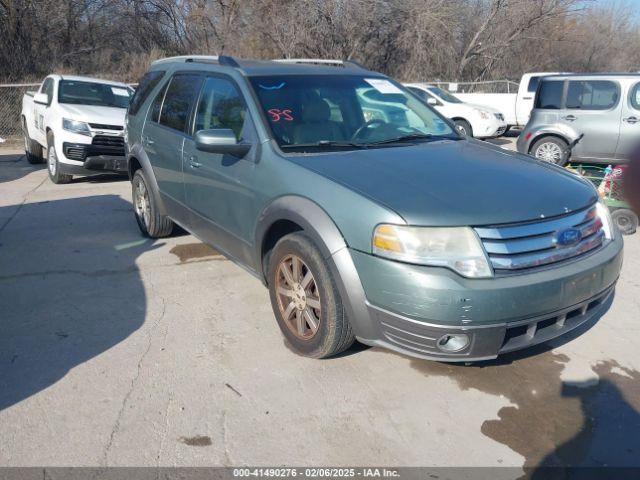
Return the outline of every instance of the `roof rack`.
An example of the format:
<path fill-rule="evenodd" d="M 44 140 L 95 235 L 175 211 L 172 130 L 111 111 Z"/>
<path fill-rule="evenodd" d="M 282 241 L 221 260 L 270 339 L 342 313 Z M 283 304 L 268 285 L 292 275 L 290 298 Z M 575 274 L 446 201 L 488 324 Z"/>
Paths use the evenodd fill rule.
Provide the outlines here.
<path fill-rule="evenodd" d="M 240 66 L 236 60 L 233 57 L 225 55 L 184 55 L 182 56 L 176 56 L 164 58 L 157 60 L 152 63 L 154 65 L 165 63 L 182 61 L 186 63 L 213 63 L 225 66 L 235 67 L 236 68 Z"/>
<path fill-rule="evenodd" d="M 324 59 L 300 58 L 296 58 L 294 59 L 273 59 L 274 62 L 284 63 L 291 64 L 296 64 L 317 65 L 322 66 L 322 65 L 339 67 L 348 68 L 348 67 L 360 69 L 367 70 L 366 68 L 358 62 L 353 60 Z"/>

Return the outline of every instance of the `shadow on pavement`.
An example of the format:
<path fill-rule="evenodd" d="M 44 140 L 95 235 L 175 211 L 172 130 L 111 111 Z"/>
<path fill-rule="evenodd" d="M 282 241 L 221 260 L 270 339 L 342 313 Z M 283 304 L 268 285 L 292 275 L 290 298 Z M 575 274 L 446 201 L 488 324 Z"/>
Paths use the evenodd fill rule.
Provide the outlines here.
<path fill-rule="evenodd" d="M 144 324 L 147 307 L 147 299 L 136 261 L 141 254 L 155 248 L 151 241 L 142 239 L 134 221 L 130 203 L 113 194 L 34 203 L 27 203 L 0 233 L 0 411 L 24 400 L 57 382 L 73 368 L 99 355 L 125 339 Z M 96 371 L 94 380 L 98 389 L 100 372 Z"/>
<path fill-rule="evenodd" d="M 24 154 L 4 154 L 0 153 L 0 183 L 8 182 L 17 180 L 35 171 L 40 170 L 45 168 L 45 164 L 32 165 L 28 163 Z"/>

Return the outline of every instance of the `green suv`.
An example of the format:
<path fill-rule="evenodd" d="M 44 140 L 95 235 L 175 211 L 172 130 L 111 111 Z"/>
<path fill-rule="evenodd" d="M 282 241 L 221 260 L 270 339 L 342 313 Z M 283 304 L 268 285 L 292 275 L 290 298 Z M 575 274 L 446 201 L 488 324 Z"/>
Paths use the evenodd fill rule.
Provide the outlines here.
<path fill-rule="evenodd" d="M 126 123 L 126 145 L 135 216 L 142 233 L 154 238 L 168 236 L 176 223 L 262 280 L 269 289 L 276 320 L 288 342 L 298 353 L 322 359 L 347 349 L 356 340 L 414 356 L 447 361 L 479 361 L 555 338 L 588 321 L 595 322 L 608 307 L 622 264 L 622 240 L 591 184 L 558 167 L 459 135 L 448 121 L 397 82 L 352 62 L 237 60 L 231 57 L 186 56 L 157 60 L 142 79 L 129 108 Z"/>

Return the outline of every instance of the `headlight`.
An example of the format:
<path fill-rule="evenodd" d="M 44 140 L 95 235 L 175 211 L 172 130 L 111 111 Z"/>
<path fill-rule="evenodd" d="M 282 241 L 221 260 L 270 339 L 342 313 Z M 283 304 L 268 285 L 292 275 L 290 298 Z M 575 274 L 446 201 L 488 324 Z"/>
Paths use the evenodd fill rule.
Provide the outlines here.
<path fill-rule="evenodd" d="M 600 219 L 602 223 L 602 228 L 604 232 L 606 240 L 612 240 L 614 237 L 615 230 L 613 226 L 613 223 L 610 212 L 607 206 L 599 200 L 596 205 L 596 209 L 597 215 Z"/>
<path fill-rule="evenodd" d="M 75 133 L 89 136 L 91 135 L 89 127 L 87 123 L 79 121 L 63 118 L 63 129 Z"/>
<path fill-rule="evenodd" d="M 383 224 L 376 228 L 373 235 L 373 253 L 379 256 L 409 263 L 450 268 L 463 276 L 471 278 L 482 278 L 491 277 L 493 273 L 479 239 L 473 230 L 468 227 L 420 227 L 402 226 Z"/>
<path fill-rule="evenodd" d="M 488 112 L 480 109 L 474 109 L 474 111 L 483 119 L 487 119 L 485 120 L 491 119 L 492 115 Z"/>

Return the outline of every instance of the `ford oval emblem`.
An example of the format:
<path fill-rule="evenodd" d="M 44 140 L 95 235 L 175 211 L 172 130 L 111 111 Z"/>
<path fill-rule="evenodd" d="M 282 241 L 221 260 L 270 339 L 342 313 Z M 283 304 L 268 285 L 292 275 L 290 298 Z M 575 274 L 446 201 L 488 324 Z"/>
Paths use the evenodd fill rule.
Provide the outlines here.
<path fill-rule="evenodd" d="M 578 229 L 574 228 L 570 228 L 558 232 L 555 237 L 555 243 L 560 247 L 568 247 L 573 246 L 577 244 L 581 241 L 582 237 L 582 232 Z"/>

